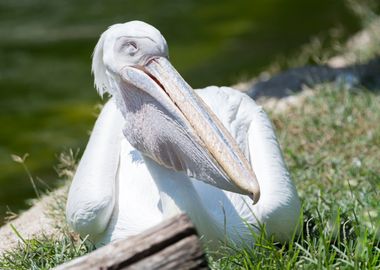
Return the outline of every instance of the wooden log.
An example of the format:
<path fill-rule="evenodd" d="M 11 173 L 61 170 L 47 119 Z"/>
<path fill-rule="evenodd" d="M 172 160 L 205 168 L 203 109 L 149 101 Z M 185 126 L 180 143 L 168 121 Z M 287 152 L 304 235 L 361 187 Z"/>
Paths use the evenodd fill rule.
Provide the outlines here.
<path fill-rule="evenodd" d="M 185 214 L 181 214 L 162 223 L 136 236 L 123 240 L 116 241 L 96 250 L 91 253 L 61 265 L 55 268 L 57 270 L 72 270 L 95 269 L 103 270 L 108 269 L 204 269 L 208 269 L 207 262 L 194 226 Z"/>

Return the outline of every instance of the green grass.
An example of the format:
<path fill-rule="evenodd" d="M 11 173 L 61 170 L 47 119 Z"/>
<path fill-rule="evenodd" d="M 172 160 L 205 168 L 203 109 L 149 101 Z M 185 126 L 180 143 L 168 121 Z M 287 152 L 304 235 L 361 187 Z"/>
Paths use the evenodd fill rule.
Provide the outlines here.
<path fill-rule="evenodd" d="M 0 261 L 0 269 L 50 269 L 67 261 L 73 258 L 81 256 L 93 250 L 91 245 L 87 244 L 86 240 L 79 240 L 69 235 L 63 235 L 56 239 L 52 239 L 43 235 L 38 239 L 24 240 L 17 250 L 17 252 L 13 251 L 9 251 L 5 253 Z"/>
<path fill-rule="evenodd" d="M 303 215 L 300 221 L 300 231 L 289 244 L 281 245 L 265 238 L 265 234 L 256 236 L 256 244 L 254 248 L 230 245 L 223 247 L 219 253 L 208 255 L 211 269 L 293 269 L 297 268 L 308 269 L 380 269 L 380 224 L 379 220 L 380 198 L 380 126 L 378 122 L 380 118 L 380 92 L 370 92 L 364 89 L 348 90 L 339 85 L 331 84 L 318 88 L 316 95 L 308 97 L 302 106 L 292 108 L 284 113 L 269 112 L 276 128 L 279 140 L 283 148 L 285 157 L 303 203 Z M 0 269 L 45 269 L 86 253 L 92 250 L 91 244 L 87 245 L 77 239 L 73 241 L 73 235 L 67 227 L 63 226 L 63 235 L 56 239 L 41 238 L 23 242 L 17 250 L 11 251 L 0 259 Z M 75 166 L 74 153 L 70 155 L 62 155 L 58 168 L 63 179 L 70 179 Z M 53 205 L 51 214 L 59 221 L 58 226 L 64 225 L 63 214 L 65 197 L 57 199 L 57 205 Z"/>

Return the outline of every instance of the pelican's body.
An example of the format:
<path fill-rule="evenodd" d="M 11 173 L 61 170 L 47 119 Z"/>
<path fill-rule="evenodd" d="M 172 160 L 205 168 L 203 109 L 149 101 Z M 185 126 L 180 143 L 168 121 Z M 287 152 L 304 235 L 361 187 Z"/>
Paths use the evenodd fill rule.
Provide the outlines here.
<path fill-rule="evenodd" d="M 298 196 L 285 164 L 270 121 L 260 106 L 243 93 L 226 87 L 209 87 L 196 92 L 206 105 L 200 105 L 201 110 L 210 110 L 208 118 L 222 123 L 223 127 L 216 126 L 216 132 L 228 146 L 237 154 L 228 162 L 223 163 L 224 156 L 219 157 L 218 153 L 229 153 L 216 141 L 218 137 L 207 138 L 192 122 L 191 116 L 184 112 L 185 120 L 180 117 L 188 104 L 180 105 L 176 104 L 180 109 L 180 114 L 167 104 L 165 109 L 160 109 L 160 104 L 165 104 L 165 99 L 158 98 L 152 99 L 161 88 L 166 92 L 171 91 L 171 85 L 157 78 L 160 82 L 159 86 L 137 86 L 144 88 L 155 88 L 151 95 L 145 97 L 132 87 L 122 91 L 123 99 L 120 98 L 120 92 L 110 91 L 114 96 L 105 106 L 96 123 L 88 145 L 80 163 L 69 193 L 67 209 L 67 218 L 72 227 L 83 235 L 89 234 L 92 240 L 100 246 L 114 240 L 135 235 L 171 216 L 181 212 L 187 213 L 211 249 L 217 248 L 218 241 L 227 239 L 236 243 L 243 241 L 248 244 L 255 242 L 250 232 L 265 227 L 269 235 L 273 235 L 277 240 L 285 241 L 291 237 L 298 221 L 300 206 Z M 243 173 L 237 178 L 226 166 L 235 161 L 236 157 L 238 167 Z M 219 149 L 217 152 L 203 152 L 202 148 L 197 148 L 204 143 L 208 148 L 210 143 Z M 192 138 L 192 128 L 201 133 L 199 142 Z M 250 171 L 244 173 L 246 167 L 245 162 L 253 169 L 254 174 Z M 245 194 L 252 194 L 256 204 L 252 206 L 252 199 Z M 122 78 L 132 78 L 129 73 Z M 174 117 L 174 122 L 167 117 Z M 160 99 L 162 103 L 154 103 Z M 251 182 L 257 178 L 257 183 Z"/>

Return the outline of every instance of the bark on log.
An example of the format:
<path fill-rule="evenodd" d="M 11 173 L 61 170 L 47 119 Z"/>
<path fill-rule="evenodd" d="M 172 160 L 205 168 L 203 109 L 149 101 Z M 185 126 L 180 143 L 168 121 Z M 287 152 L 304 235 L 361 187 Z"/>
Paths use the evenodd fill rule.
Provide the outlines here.
<path fill-rule="evenodd" d="M 96 250 L 89 254 L 78 258 L 57 267 L 56 270 L 109 269 L 208 269 L 203 250 L 195 229 L 190 220 L 185 214 L 183 214 L 163 222 L 157 226 L 138 235 L 125 240 L 116 241 Z"/>

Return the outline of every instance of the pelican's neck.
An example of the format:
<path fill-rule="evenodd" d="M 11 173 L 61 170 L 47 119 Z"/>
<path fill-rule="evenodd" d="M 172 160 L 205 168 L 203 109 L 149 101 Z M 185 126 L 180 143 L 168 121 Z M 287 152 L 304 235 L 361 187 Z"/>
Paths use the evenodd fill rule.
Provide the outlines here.
<path fill-rule="evenodd" d="M 190 180 L 184 173 L 174 171 L 166 168 L 158 164 L 148 157 L 144 157 L 147 167 L 151 174 L 159 190 L 160 194 L 162 211 L 165 219 L 183 212 L 187 214 L 195 225 L 199 234 L 207 236 L 206 242 L 212 241 L 212 244 L 217 244 L 219 240 L 223 240 L 223 228 L 221 228 L 213 217 L 204 206 L 199 196 Z"/>

